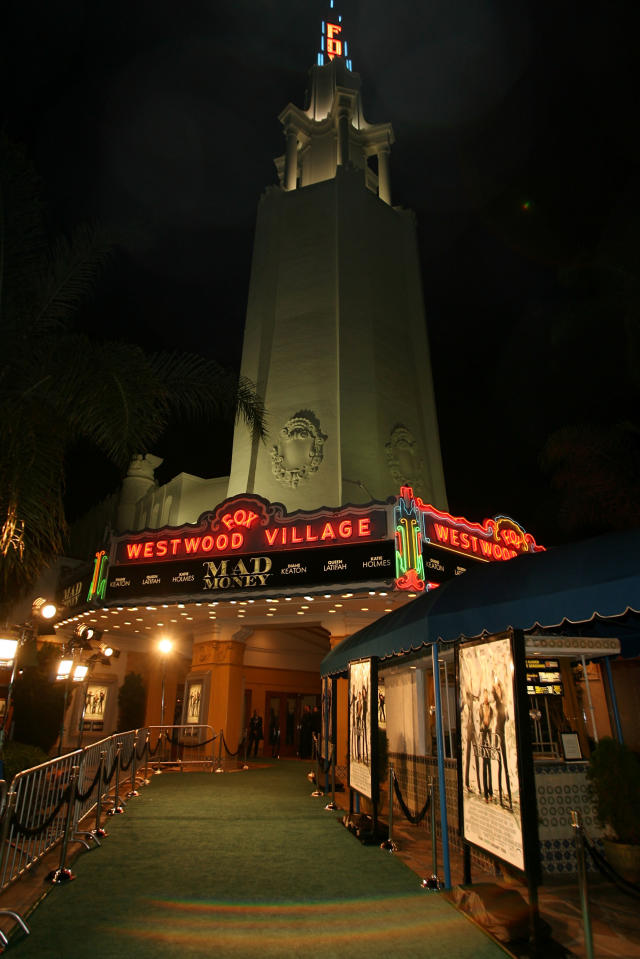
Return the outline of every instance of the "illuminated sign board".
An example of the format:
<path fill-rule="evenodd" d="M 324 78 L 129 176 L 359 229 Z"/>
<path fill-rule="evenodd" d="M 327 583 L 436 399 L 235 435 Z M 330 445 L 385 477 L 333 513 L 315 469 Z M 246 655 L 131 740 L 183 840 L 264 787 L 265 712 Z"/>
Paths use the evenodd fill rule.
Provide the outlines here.
<path fill-rule="evenodd" d="M 344 59 L 348 69 L 352 70 L 352 64 L 348 56 L 348 46 L 343 34 L 342 17 L 337 12 L 334 6 L 334 0 L 330 0 L 330 10 L 328 19 L 322 22 L 321 37 L 321 48 L 318 54 L 318 64 L 322 66 L 336 58 Z"/>
<path fill-rule="evenodd" d="M 466 566 L 477 562 L 492 562 L 509 560 L 519 555 L 544 550 L 521 526 L 509 517 L 499 516 L 479 524 L 442 512 L 414 495 L 411 487 L 403 487 L 394 508 L 396 549 L 397 589 L 420 591 L 438 584 L 438 578 L 428 575 L 423 554 L 427 544 L 431 549 L 436 548 L 436 554 L 451 553 Z"/>
<path fill-rule="evenodd" d="M 563 687 L 560 670 L 559 660 L 535 659 L 526 659 L 526 679 L 528 695 L 563 695 Z"/>
<path fill-rule="evenodd" d="M 198 523 L 144 532 L 113 538 L 110 563 L 117 566 L 172 562 L 178 560 L 201 558 L 216 561 L 225 557 L 250 553 L 268 553 L 294 549 L 298 550 L 378 541 L 387 538 L 387 509 L 385 505 L 360 507 L 354 506 L 338 510 L 325 510 L 308 513 L 300 511 L 288 516 L 281 504 L 271 504 L 260 497 L 246 495 L 226 500 L 213 511 L 202 514 Z"/>
<path fill-rule="evenodd" d="M 245 495 L 226 500 L 213 511 L 204 513 L 196 523 L 115 537 L 112 542 L 108 582 L 108 598 L 208 596 L 214 598 L 248 590 L 288 592 L 300 588 L 342 586 L 349 583 L 392 583 L 395 576 L 393 543 L 388 534 L 388 505 L 382 504 L 287 514 L 282 504 L 272 504 L 260 497 Z"/>

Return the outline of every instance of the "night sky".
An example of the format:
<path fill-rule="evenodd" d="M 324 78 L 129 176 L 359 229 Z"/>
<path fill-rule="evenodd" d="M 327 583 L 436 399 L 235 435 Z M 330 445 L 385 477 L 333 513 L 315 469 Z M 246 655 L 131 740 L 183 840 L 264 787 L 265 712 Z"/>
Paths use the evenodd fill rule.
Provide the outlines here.
<path fill-rule="evenodd" d="M 638 218 L 637 1 L 437 0 L 429 2 L 345 0 L 341 6 L 354 69 L 361 74 L 365 117 L 372 122 L 392 121 L 397 139 L 391 155 L 393 202 L 415 210 L 450 510 L 474 520 L 507 512 L 544 543 L 570 537 L 558 527 L 558 498 L 540 464 L 545 442 L 559 428 L 588 423 L 606 430 L 624 419 L 638 429 L 638 279 L 640 264 Z M 276 180 L 273 160 L 285 146 L 277 116 L 289 100 L 304 107 L 308 69 L 315 61 L 326 0 L 110 0 L 5 0 L 2 28 L 2 118 L 7 134 L 26 145 L 42 179 L 52 232 L 66 231 L 82 220 L 98 220 L 120 237 L 113 262 L 78 321 L 106 338 L 125 337 L 153 349 L 171 347 L 205 353 L 232 367 L 239 365 L 256 207 L 261 191 Z M 155 450 L 166 457 L 161 480 L 183 470 L 211 477 L 228 472 L 231 431 L 200 424 L 197 434 L 176 427 Z M 69 510 L 86 501 L 87 471 L 70 471 Z M 117 478 L 94 466 L 93 496 L 105 493 Z"/>

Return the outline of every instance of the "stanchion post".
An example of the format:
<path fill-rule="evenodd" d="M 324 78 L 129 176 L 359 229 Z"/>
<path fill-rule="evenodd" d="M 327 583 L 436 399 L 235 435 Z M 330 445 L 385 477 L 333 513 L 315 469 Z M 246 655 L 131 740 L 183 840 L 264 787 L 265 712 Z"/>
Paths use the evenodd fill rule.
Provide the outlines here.
<path fill-rule="evenodd" d="M 311 795 L 316 798 L 324 795 L 320 785 L 321 769 L 321 762 L 320 751 L 318 747 L 318 738 L 316 733 L 313 733 L 316 758 L 316 764 L 315 781 L 316 787 Z"/>
<path fill-rule="evenodd" d="M 144 785 L 149 785 L 148 772 L 148 767 L 150 755 L 150 730 L 147 729 L 145 740 L 145 756 L 144 779 Z"/>
<path fill-rule="evenodd" d="M 338 809 L 335 800 L 335 765 L 334 744 L 330 742 L 329 751 L 329 758 L 331 770 L 331 790 L 332 794 L 331 801 L 325 806 L 325 810 L 333 810 Z"/>
<path fill-rule="evenodd" d="M 220 733 L 219 741 L 218 754 L 217 767 L 215 771 L 217 773 L 223 773 L 222 758 L 222 749 L 223 731 L 221 728 Z"/>
<path fill-rule="evenodd" d="M 137 797 L 139 794 L 136 785 L 136 774 L 137 752 L 137 736 L 134 736 L 133 745 L 133 751 L 131 763 L 131 788 L 127 794 L 127 799 Z"/>
<path fill-rule="evenodd" d="M 99 767 L 98 788 L 96 807 L 96 822 L 93 832 L 96 837 L 104 838 L 108 835 L 106 831 L 101 825 L 102 797 L 103 776 L 106 753 L 103 749 L 100 753 Z"/>
<path fill-rule="evenodd" d="M 66 866 L 66 862 L 69 838 L 71 831 L 73 817 L 74 803 L 74 795 L 78 779 L 79 767 L 75 764 L 72 768 L 69 782 L 67 786 L 68 793 L 67 802 L 67 812 L 63 837 L 61 847 L 61 853 L 58 869 L 50 873 L 47 878 L 51 882 L 55 884 L 61 884 L 70 881 L 75 878 L 70 868 Z"/>
<path fill-rule="evenodd" d="M 120 758 L 122 747 L 122 742 L 117 742 L 115 762 L 115 770 L 116 778 L 113 805 L 108 814 L 109 816 L 124 814 L 124 804 L 119 795 L 120 767 Z"/>
<path fill-rule="evenodd" d="M 574 832 L 575 848 L 580 896 L 586 959 L 593 959 L 594 955 L 593 948 L 593 941 L 589 906 L 583 830 L 579 811 L 571 809 L 572 825 Z"/>
<path fill-rule="evenodd" d="M 389 807 L 388 814 L 388 839 L 381 844 L 381 848 L 387 849 L 390 852 L 397 851 L 398 847 L 393 838 L 393 796 L 394 780 L 395 776 L 393 763 L 389 762 L 389 768 L 388 791 L 388 803 Z"/>
<path fill-rule="evenodd" d="M 432 875 L 427 879 L 421 881 L 422 889 L 437 890 L 441 888 L 442 884 L 437 875 L 437 847 L 436 824 L 436 818 L 434 796 L 434 780 L 432 776 L 428 776 L 427 786 L 430 810 L 431 841 L 432 849 Z"/>

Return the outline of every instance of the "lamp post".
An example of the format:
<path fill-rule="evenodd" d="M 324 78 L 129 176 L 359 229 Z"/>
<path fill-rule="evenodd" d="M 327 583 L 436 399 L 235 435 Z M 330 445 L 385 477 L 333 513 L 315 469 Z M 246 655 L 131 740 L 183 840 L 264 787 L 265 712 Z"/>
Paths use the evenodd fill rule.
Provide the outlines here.
<path fill-rule="evenodd" d="M 167 658 L 173 648 L 173 641 L 167 637 L 163 637 L 157 645 L 162 657 L 161 699 L 161 725 L 160 735 L 163 736 L 163 729 L 165 721 L 165 692 L 166 676 Z M 165 745 L 163 740 L 162 757 L 162 761 L 164 761 L 165 755 Z M 156 772 L 160 772 L 159 768 Z"/>

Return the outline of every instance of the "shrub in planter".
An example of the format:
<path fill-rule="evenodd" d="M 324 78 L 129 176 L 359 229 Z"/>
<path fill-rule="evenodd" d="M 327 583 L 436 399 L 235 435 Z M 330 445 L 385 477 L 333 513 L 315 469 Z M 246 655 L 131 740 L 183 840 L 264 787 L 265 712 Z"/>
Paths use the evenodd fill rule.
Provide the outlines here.
<path fill-rule="evenodd" d="M 39 747 L 15 741 L 6 741 L 3 750 L 4 774 L 5 781 L 9 784 L 17 773 L 45 763 L 48 759 L 47 754 Z"/>
<path fill-rule="evenodd" d="M 587 773 L 595 803 L 598 821 L 612 832 L 619 843 L 640 844 L 640 762 L 636 754 L 627 746 L 608 737 L 602 739 L 592 753 Z"/>

